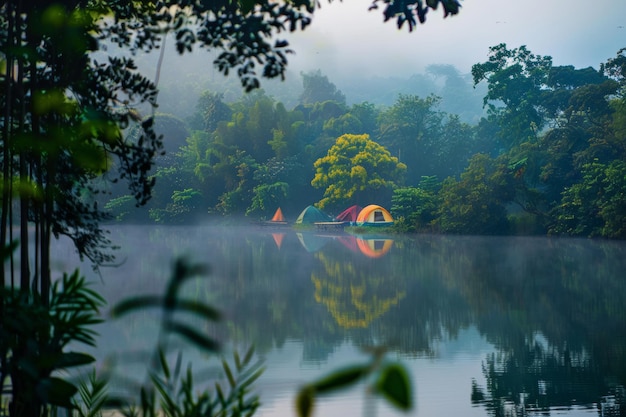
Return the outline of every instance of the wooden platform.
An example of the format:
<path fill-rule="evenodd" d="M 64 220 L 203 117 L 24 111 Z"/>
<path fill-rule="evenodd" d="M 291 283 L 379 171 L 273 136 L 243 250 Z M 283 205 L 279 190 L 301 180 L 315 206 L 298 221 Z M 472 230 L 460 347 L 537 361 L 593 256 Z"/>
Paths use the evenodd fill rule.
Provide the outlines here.
<path fill-rule="evenodd" d="M 314 225 L 316 230 L 322 231 L 337 230 L 343 230 L 345 223 L 343 222 L 315 222 Z"/>

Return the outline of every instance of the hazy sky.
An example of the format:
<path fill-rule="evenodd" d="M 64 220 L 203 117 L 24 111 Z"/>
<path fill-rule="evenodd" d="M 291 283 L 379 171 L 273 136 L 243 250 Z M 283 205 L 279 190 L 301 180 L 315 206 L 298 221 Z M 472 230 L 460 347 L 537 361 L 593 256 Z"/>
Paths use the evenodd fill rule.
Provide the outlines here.
<path fill-rule="evenodd" d="M 510 50 L 525 44 L 533 54 L 552 56 L 554 65 L 573 65 L 578 68 L 592 66 L 596 68 L 608 59 L 616 56 L 618 50 L 626 46 L 626 0 L 461 0 L 462 8 L 458 15 L 443 19 L 442 10 L 430 11 L 425 25 L 420 25 L 410 34 L 406 28 L 398 30 L 394 20 L 383 24 L 382 9 L 368 11 L 369 0 L 335 0 L 330 4 L 325 0 L 320 0 L 322 8 L 316 11 L 313 24 L 302 33 L 290 34 L 288 38 L 296 54 L 289 57 L 289 70 L 308 71 L 319 68 L 328 76 L 338 71 L 337 77 L 351 74 L 405 77 L 420 72 L 429 64 L 453 64 L 463 73 L 469 73 L 473 64 L 487 61 L 489 47 L 505 42 Z"/>

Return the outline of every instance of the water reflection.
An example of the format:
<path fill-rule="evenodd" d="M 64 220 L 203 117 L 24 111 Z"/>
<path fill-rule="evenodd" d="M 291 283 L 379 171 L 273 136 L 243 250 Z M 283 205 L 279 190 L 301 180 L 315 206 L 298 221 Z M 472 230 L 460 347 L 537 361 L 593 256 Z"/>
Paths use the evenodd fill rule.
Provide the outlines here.
<path fill-rule="evenodd" d="M 378 258 L 384 256 L 392 248 L 394 240 L 390 237 L 368 236 L 357 236 L 345 233 L 326 234 L 322 234 L 310 232 L 296 232 L 296 236 L 304 249 L 311 253 L 320 251 L 325 245 L 332 241 L 337 241 L 353 252 L 362 254 L 371 258 Z M 280 245 L 276 238 L 276 233 L 272 233 L 276 242 L 280 249 Z M 285 233 L 281 233 L 281 242 L 283 238 Z"/>
<path fill-rule="evenodd" d="M 205 330 L 218 338 L 244 344 L 252 343 L 270 360 L 264 392 L 268 404 L 313 376 L 311 369 L 321 372 L 334 364 L 350 362 L 359 346 L 385 345 L 414 371 L 419 416 L 456 415 L 590 414 L 625 415 L 624 388 L 626 381 L 626 281 L 626 244 L 622 242 L 536 238 L 496 238 L 425 236 L 362 237 L 345 234 L 323 235 L 307 232 L 203 228 L 127 228 L 113 229 L 112 239 L 122 245 L 125 262 L 119 270 L 104 271 L 103 291 L 111 303 L 126 295 L 157 291 L 164 287 L 170 259 L 180 253 L 212 265 L 211 277 L 189 290 L 191 295 L 213 303 L 225 312 L 228 324 Z M 137 335 L 149 334 L 143 318 L 117 324 L 104 332 L 115 339 L 115 346 L 137 346 Z M 291 410 L 276 408 L 264 416 L 293 415 Z M 396 415 L 382 406 L 377 415 Z M 355 408 L 362 410 L 362 399 L 346 396 L 359 404 Z M 434 386 L 443 387 L 433 394 Z"/>

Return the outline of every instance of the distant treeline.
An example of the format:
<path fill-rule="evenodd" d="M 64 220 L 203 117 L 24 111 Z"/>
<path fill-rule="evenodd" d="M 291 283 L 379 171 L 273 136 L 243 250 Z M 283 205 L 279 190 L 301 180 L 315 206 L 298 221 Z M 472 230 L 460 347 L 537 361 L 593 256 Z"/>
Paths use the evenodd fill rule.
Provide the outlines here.
<path fill-rule="evenodd" d="M 200 96 L 194 113 L 185 119 L 168 114 L 156 115 L 156 131 L 163 135 L 166 153 L 156 161 L 154 197 L 145 208 L 135 208 L 132 198 L 113 188 L 104 203 L 118 220 L 135 222 L 190 223 L 212 216 L 246 216 L 254 220 L 268 218 L 280 206 L 287 217 L 295 218 L 301 209 L 312 203 L 333 215 L 353 204 L 379 204 L 390 208 L 400 231 L 472 234 L 559 234 L 594 237 L 625 238 L 626 232 L 626 54 L 624 49 L 597 69 L 552 65 L 551 57 L 534 55 L 524 47 L 509 49 L 503 44 L 491 47 L 488 61 L 472 66 L 473 84 L 485 88 L 483 117 L 470 117 L 442 110 L 442 98 L 432 94 L 424 96 L 399 93 L 391 105 L 375 104 L 373 100 L 348 105 L 344 94 L 320 71 L 302 74 L 303 90 L 292 109 L 260 89 L 229 103 L 221 92 L 205 91 Z M 454 92 L 471 91 L 472 85 L 445 66 L 430 69 L 445 77 L 449 104 Z"/>

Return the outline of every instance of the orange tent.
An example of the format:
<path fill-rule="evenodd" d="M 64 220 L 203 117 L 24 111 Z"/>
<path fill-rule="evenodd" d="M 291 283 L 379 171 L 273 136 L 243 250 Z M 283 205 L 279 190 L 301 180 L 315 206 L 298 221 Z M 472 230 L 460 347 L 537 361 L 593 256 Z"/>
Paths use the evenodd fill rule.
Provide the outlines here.
<path fill-rule="evenodd" d="M 276 210 L 276 211 L 274 215 L 271 220 L 273 222 L 285 222 L 285 220 L 284 216 L 280 207 Z"/>
<path fill-rule="evenodd" d="M 378 205 L 368 205 L 360 211 L 357 217 L 356 221 L 357 225 L 362 226 L 385 226 L 393 224 L 394 220 L 390 213 L 385 209 Z"/>

